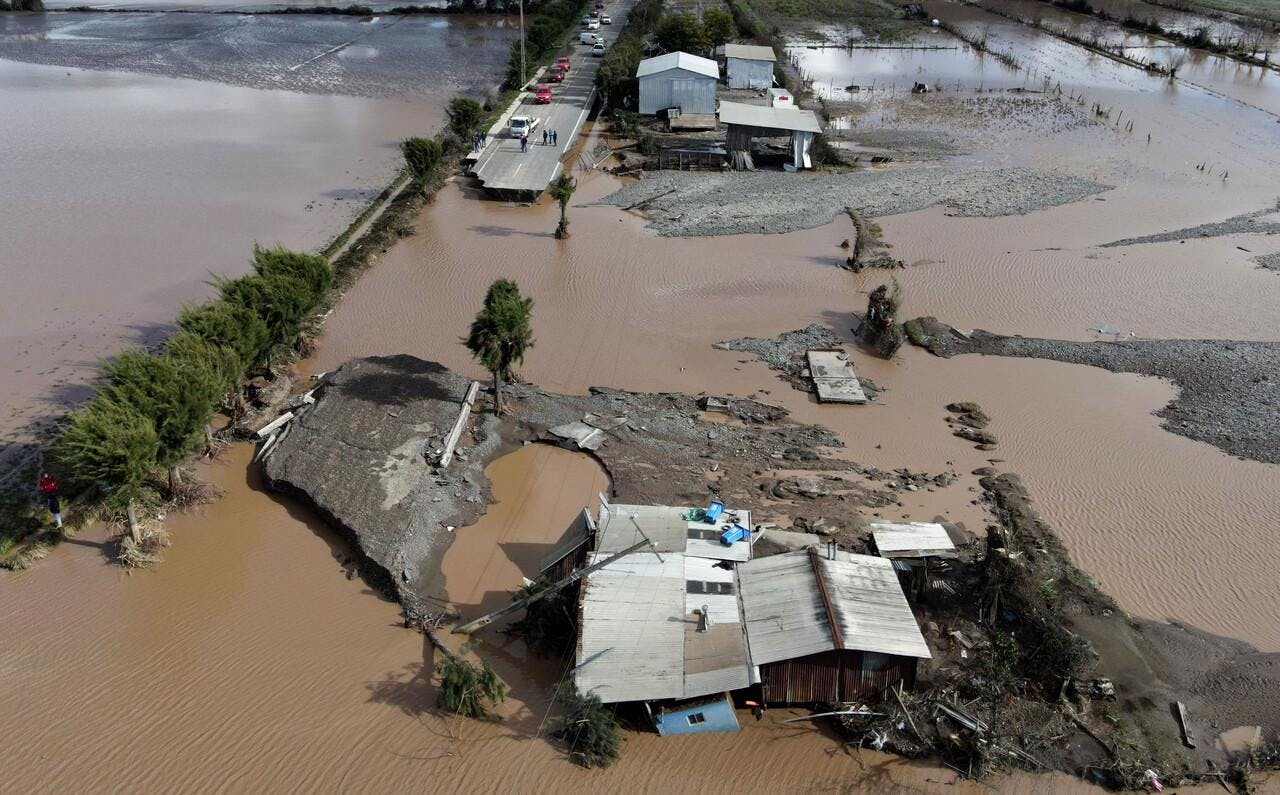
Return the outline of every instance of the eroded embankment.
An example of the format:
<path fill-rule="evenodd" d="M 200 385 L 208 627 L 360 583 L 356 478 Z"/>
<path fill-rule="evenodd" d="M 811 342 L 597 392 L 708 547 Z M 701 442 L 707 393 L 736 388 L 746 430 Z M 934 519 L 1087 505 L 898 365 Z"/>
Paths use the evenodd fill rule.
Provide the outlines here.
<path fill-rule="evenodd" d="M 965 335 L 930 317 L 908 322 L 907 331 L 912 341 L 943 357 L 969 353 L 1045 359 L 1093 366 L 1109 370 L 1166 378 L 1177 384 L 1181 391 L 1175 399 L 1156 413 L 1164 419 L 1163 427 L 1173 433 L 1210 444 L 1230 454 L 1266 463 L 1280 463 L 1280 375 L 1280 342 L 1220 340 L 1126 340 L 1085 342 L 1004 336 L 979 330 Z"/>
<path fill-rule="evenodd" d="M 591 453 L 606 468 L 616 492 L 640 502 L 700 503 L 707 497 L 709 475 L 724 498 L 745 500 L 760 487 L 755 477 L 768 468 L 850 470 L 849 462 L 823 459 L 820 449 L 842 445 L 828 430 L 785 420 L 786 410 L 749 400 L 732 401 L 733 424 L 703 419 L 695 397 L 678 393 L 645 394 L 594 387 L 588 395 L 557 395 L 524 384 L 506 387 L 513 414 L 499 418 L 483 412 L 470 416 L 455 461 L 442 470 L 431 462 L 457 418 L 469 380 L 434 363 L 405 355 L 354 360 L 329 376 L 313 407 L 298 419 L 264 464 L 270 488 L 303 496 L 370 559 L 365 572 L 371 581 L 398 596 L 411 614 L 427 611 L 440 594 L 437 571 L 454 529 L 474 523 L 491 498 L 483 467 L 501 453 L 531 440 L 560 441 L 546 430 L 569 423 L 591 423 L 603 429 L 604 442 Z M 822 496 L 838 499 L 830 488 Z"/>

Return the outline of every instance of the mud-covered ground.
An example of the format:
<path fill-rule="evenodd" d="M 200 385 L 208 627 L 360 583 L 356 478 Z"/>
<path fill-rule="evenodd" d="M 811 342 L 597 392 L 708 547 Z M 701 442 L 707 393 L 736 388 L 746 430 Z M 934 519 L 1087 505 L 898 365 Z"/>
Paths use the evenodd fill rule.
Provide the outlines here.
<path fill-rule="evenodd" d="M 1220 340 L 1147 340 L 1125 339 L 1085 342 L 1004 336 L 977 330 L 965 336 L 931 318 L 912 322 L 908 335 L 937 355 L 947 357 L 966 353 L 1047 359 L 1169 379 L 1179 386 L 1179 396 L 1157 412 L 1168 431 L 1208 443 L 1232 455 L 1268 463 L 1280 462 L 1280 342 Z"/>
<path fill-rule="evenodd" d="M 458 415 L 469 381 L 435 363 L 405 355 L 354 360 L 326 377 L 314 406 L 304 411 L 266 460 L 265 472 L 270 488 L 302 496 L 365 553 L 364 577 L 400 599 L 412 614 L 437 610 L 441 587 L 436 574 L 453 532 L 473 523 L 485 510 L 491 494 L 484 467 L 501 454 L 529 442 L 563 443 L 547 429 L 571 422 L 587 422 L 604 429 L 605 442 L 591 453 L 606 470 L 615 496 L 624 501 L 648 504 L 700 505 L 714 494 L 734 504 L 757 505 L 760 520 L 849 542 L 857 537 L 856 508 L 894 506 L 903 491 L 952 486 L 957 473 L 888 472 L 829 457 L 825 451 L 844 445 L 824 427 L 790 422 L 784 409 L 750 399 L 730 399 L 728 415 L 703 413 L 699 397 L 676 393 L 647 394 L 594 387 L 587 395 L 559 395 L 521 384 L 506 387 L 511 411 L 500 419 L 484 409 L 484 395 L 469 418 L 454 463 L 439 470 L 432 461 Z"/>
<path fill-rule="evenodd" d="M 1074 201 L 1108 190 L 1109 186 L 1094 181 L 1047 171 L 1022 168 L 903 167 L 886 170 L 839 173 L 731 172 L 719 174 L 664 171 L 627 185 L 601 202 L 645 212 L 657 234 L 665 236 L 690 236 L 788 232 L 827 224 L 849 207 L 869 217 L 896 215 L 941 204 L 960 216 L 1010 216 Z"/>
<path fill-rule="evenodd" d="M 219 13 L 48 13 L 0 16 L 0 58 L 31 63 L 96 70 L 125 71 L 220 82 L 243 87 L 371 97 L 433 95 L 441 84 L 461 86 L 464 93 L 481 95 L 493 88 L 488 69 L 469 69 L 471 61 L 502 62 L 515 32 L 504 17 L 457 15 L 395 16 L 295 15 L 258 15 Z"/>

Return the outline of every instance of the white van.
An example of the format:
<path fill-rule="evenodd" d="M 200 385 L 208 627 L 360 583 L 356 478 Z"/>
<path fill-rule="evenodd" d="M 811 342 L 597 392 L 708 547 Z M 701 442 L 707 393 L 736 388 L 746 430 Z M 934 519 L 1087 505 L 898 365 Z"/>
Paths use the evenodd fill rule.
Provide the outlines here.
<path fill-rule="evenodd" d="M 599 35 L 589 31 L 580 31 L 580 43 L 584 44 L 593 45 L 599 43 L 603 43 L 603 39 Z"/>

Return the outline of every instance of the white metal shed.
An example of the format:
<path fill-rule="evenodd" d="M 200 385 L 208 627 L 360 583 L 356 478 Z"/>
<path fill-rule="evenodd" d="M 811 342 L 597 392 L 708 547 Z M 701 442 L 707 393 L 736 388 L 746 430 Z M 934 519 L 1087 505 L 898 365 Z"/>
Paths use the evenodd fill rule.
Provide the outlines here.
<path fill-rule="evenodd" d="M 669 108 L 679 108 L 682 114 L 713 114 L 716 108 L 715 89 L 720 72 L 716 61 L 683 52 L 674 52 L 641 61 L 637 71 L 639 86 L 639 113 L 654 114 Z"/>

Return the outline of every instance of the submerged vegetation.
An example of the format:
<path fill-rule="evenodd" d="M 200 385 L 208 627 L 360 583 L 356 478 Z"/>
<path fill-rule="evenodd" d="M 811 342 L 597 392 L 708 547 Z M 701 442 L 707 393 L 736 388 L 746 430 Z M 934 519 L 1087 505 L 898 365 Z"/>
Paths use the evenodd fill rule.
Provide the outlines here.
<path fill-rule="evenodd" d="M 507 688 L 486 661 L 479 667 L 451 654 L 446 654 L 441 670 L 440 700 L 442 705 L 451 712 L 470 718 L 480 718 L 488 715 L 488 708 L 496 706 L 505 700 Z"/>
<path fill-rule="evenodd" d="M 574 688 L 562 692 L 559 699 L 564 709 L 554 735 L 568 745 L 567 754 L 572 761 L 585 767 L 607 767 L 619 758 L 622 739 L 618 722 L 612 709 L 603 705 L 596 695 L 582 695 Z"/>

